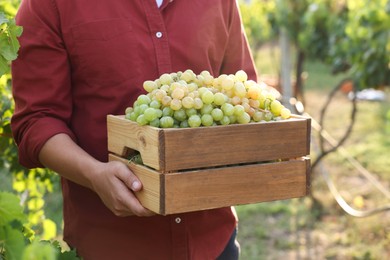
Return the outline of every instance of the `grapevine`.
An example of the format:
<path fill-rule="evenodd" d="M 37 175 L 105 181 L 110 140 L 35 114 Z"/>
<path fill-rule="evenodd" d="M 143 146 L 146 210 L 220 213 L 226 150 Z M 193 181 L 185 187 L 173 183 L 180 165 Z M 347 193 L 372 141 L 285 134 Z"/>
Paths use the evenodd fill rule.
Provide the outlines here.
<path fill-rule="evenodd" d="M 209 126 L 236 124 L 244 124 L 254 122 L 262 122 L 284 120 L 290 118 L 291 112 L 278 99 L 273 89 L 262 82 L 258 83 L 249 79 L 245 71 L 240 70 L 233 74 L 223 74 L 215 78 L 207 71 L 203 71 L 198 75 L 189 69 L 183 72 L 166 73 L 154 80 L 147 80 L 143 84 L 146 93 L 139 95 L 133 105 L 125 110 L 125 118 L 141 125 L 148 125 L 163 128 L 179 128 Z"/>

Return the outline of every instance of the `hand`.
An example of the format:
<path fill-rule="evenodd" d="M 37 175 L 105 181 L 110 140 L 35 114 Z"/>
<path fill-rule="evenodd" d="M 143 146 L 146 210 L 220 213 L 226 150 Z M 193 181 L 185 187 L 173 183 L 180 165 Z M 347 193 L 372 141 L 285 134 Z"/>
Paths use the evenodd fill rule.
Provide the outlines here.
<path fill-rule="evenodd" d="M 134 174 L 124 163 L 112 161 L 114 162 L 103 163 L 99 166 L 100 171 L 93 175 L 96 177 L 92 180 L 92 186 L 94 190 L 100 197 L 104 204 L 117 216 L 128 216 L 132 215 L 141 216 L 150 216 L 156 214 L 151 211 L 143 207 L 135 196 L 134 192 L 140 191 L 142 189 L 142 185 L 138 178 Z"/>

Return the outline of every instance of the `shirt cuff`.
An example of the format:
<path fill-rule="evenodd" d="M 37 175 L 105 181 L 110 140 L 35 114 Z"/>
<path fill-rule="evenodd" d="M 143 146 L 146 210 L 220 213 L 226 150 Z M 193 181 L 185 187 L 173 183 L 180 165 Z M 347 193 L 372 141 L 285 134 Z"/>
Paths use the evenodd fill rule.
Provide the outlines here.
<path fill-rule="evenodd" d="M 40 163 L 39 158 L 39 154 L 41 149 L 48 139 L 52 137 L 57 134 L 63 133 L 68 135 L 75 141 L 76 139 L 74 134 L 64 122 L 58 119 L 54 118 L 46 117 L 48 118 L 42 118 L 33 123 L 26 131 L 21 141 L 18 146 L 19 154 L 19 163 L 24 166 L 28 168 L 44 168 L 44 166 Z"/>

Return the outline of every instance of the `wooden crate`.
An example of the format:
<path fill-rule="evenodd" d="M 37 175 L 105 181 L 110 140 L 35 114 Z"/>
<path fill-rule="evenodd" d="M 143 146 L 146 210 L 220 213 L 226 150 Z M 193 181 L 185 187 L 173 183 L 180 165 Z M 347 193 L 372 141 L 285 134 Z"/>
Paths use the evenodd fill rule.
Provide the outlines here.
<path fill-rule="evenodd" d="M 164 129 L 147 126 L 141 126 L 120 116 L 107 115 L 109 160 L 116 160 L 124 162 L 140 179 L 143 184 L 143 190 L 135 194 L 144 207 L 163 215 L 237 205 L 301 197 L 309 194 L 310 178 L 310 160 L 307 156 L 310 152 L 310 118 L 295 116 L 289 120 L 274 122 L 195 128 L 176 129 L 172 128 Z M 136 151 L 141 154 L 144 165 L 139 165 L 128 161 L 128 157 Z"/>
<path fill-rule="evenodd" d="M 310 119 L 297 116 L 288 120 L 263 123 L 237 124 L 225 126 L 190 128 L 171 128 L 165 129 L 146 126 L 140 126 L 136 123 L 119 116 L 108 115 L 107 119 L 108 129 L 108 151 L 124 158 L 135 150 L 140 153 L 144 164 L 162 172 L 166 172 L 185 169 L 195 169 L 238 164 L 243 163 L 251 163 L 307 156 L 310 152 Z"/>

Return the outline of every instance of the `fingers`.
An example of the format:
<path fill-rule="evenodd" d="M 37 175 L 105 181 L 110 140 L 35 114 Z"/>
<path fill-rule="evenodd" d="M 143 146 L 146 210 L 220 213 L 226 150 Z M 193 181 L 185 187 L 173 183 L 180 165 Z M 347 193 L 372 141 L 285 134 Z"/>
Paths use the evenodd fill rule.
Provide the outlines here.
<path fill-rule="evenodd" d="M 142 188 L 142 184 L 140 180 L 134 174 L 125 164 L 118 162 L 109 162 L 115 170 L 114 171 L 115 178 L 117 179 L 117 183 L 114 185 L 116 190 L 114 191 L 115 195 L 113 195 L 114 201 L 111 208 L 110 208 L 113 213 L 118 216 L 128 216 L 132 215 L 141 216 L 150 216 L 155 215 L 155 213 L 143 207 L 133 192 L 139 192 Z"/>
<path fill-rule="evenodd" d="M 122 163 L 120 163 L 121 167 L 118 169 L 117 173 L 117 177 L 130 189 L 135 192 L 140 191 L 142 188 L 142 184 L 141 182 L 136 175 L 129 170 L 127 166 Z"/>
<path fill-rule="evenodd" d="M 133 192 L 126 187 L 128 186 L 123 185 L 123 189 L 117 198 L 117 202 L 112 210 L 113 213 L 117 216 L 118 216 L 122 217 L 135 215 L 136 216 L 150 216 L 155 215 L 155 213 L 143 207 L 135 196 Z"/>

